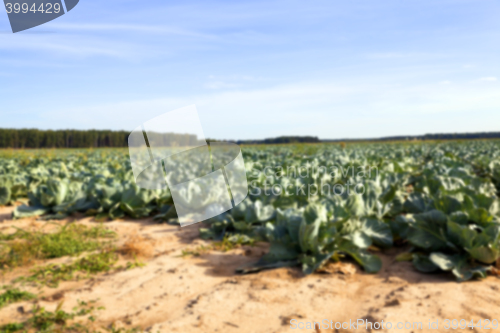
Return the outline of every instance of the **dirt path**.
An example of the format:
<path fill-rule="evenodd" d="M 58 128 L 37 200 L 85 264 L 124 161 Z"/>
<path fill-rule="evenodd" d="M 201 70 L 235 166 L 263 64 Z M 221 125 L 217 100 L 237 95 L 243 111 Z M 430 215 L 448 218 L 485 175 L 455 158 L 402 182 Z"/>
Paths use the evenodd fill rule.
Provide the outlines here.
<path fill-rule="evenodd" d="M 266 249 L 265 244 L 254 247 L 245 247 L 227 252 L 210 251 L 197 257 L 181 257 L 182 250 L 208 243 L 197 238 L 199 225 L 181 228 L 164 224 L 156 224 L 147 219 L 140 221 L 117 221 L 105 223 L 106 227 L 118 232 L 122 243 L 131 237 L 151 255 L 145 267 L 99 275 L 89 280 L 63 283 L 56 289 L 45 288 L 42 292 L 45 299 L 39 304 L 52 311 L 62 299 L 68 311 L 77 304 L 77 300 L 98 300 L 97 304 L 106 307 L 96 314 L 96 325 L 107 327 L 112 323 L 117 327 L 138 327 L 153 332 L 325 332 L 330 330 L 323 328 L 298 330 L 290 328 L 290 320 L 297 319 L 296 323 L 327 320 L 340 323 L 362 319 L 374 322 L 391 322 L 393 329 L 381 330 L 385 332 L 429 332 L 428 323 L 439 320 L 439 328 L 432 332 L 450 332 L 444 328 L 445 319 L 485 320 L 500 319 L 499 279 L 491 277 L 485 280 L 458 284 L 448 275 L 424 275 L 414 271 L 410 263 L 393 262 L 398 250 L 391 250 L 381 254 L 385 266 L 378 275 L 366 275 L 350 263 L 331 265 L 332 274 L 315 274 L 305 277 L 298 268 L 279 269 L 246 276 L 235 275 L 234 270 L 243 264 L 256 261 Z M 22 321 L 26 318 L 21 309 L 31 309 L 31 302 L 20 302 L 0 309 L 0 325 L 14 321 Z M 38 223 L 32 220 L 10 221 L 8 208 L 0 208 L 0 230 L 13 226 L 24 227 Z M 4 274 L 2 284 L 8 283 L 12 278 L 27 273 L 27 267 Z M 370 332 L 365 328 L 355 329 L 351 327 L 331 330 L 338 332 Z M 424 329 L 408 326 L 421 321 Z M 92 219 L 86 218 L 78 222 L 92 224 Z M 496 331 L 475 328 L 478 333 Z M 396 329 L 398 323 L 406 324 L 407 328 Z"/>

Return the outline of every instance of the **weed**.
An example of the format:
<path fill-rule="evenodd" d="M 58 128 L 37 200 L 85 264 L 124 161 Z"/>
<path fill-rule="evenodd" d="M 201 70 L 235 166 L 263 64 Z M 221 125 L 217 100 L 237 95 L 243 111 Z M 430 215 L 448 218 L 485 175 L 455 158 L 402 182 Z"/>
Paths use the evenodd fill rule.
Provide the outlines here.
<path fill-rule="evenodd" d="M 23 234 L 25 234 L 21 231 L 18 230 L 14 233 L 10 234 L 6 234 L 0 233 L 0 241 L 9 241 L 13 240 L 17 238 L 21 238 L 19 237 Z"/>
<path fill-rule="evenodd" d="M 126 267 L 127 270 L 136 268 L 140 268 L 146 266 L 146 264 L 144 262 L 140 261 L 135 257 L 133 262 L 127 262 Z"/>
<path fill-rule="evenodd" d="M 124 255 L 135 258 L 138 257 L 151 257 L 154 249 L 150 239 L 149 241 L 143 237 L 138 235 L 133 235 L 135 236 L 130 237 L 120 249 L 119 252 Z"/>
<path fill-rule="evenodd" d="M 117 237 L 117 235 L 114 231 L 107 229 L 101 224 L 99 225 L 91 228 L 87 227 L 83 228 L 82 233 L 84 237 L 97 239 L 98 238 L 108 238 L 112 239 Z"/>
<path fill-rule="evenodd" d="M 247 245 L 254 246 L 255 244 L 255 240 L 251 238 L 245 236 L 239 235 L 226 236 L 220 241 L 214 242 L 212 246 L 214 250 L 223 251 L 221 252 L 226 252 L 233 249 L 241 247 L 243 245 Z"/>
<path fill-rule="evenodd" d="M 34 306 L 32 312 L 32 317 L 22 323 L 11 323 L 0 327 L 0 333 L 8 333 L 17 332 L 23 330 L 24 332 L 28 331 L 45 332 L 90 332 L 88 328 L 79 323 L 74 323 L 70 325 L 69 322 L 75 318 L 85 316 L 93 312 L 97 309 L 92 305 L 95 301 L 89 302 L 79 302 L 78 306 L 74 308 L 72 312 L 67 312 L 62 309 L 63 302 L 59 303 L 55 311 L 51 312 L 42 307 Z"/>
<path fill-rule="evenodd" d="M 93 251 L 101 248 L 108 243 L 98 240 L 101 238 L 113 238 L 117 235 L 114 232 L 107 230 L 102 226 L 94 227 L 90 228 L 80 224 L 71 223 L 66 225 L 56 232 L 52 233 L 45 233 L 38 231 L 30 232 L 19 229 L 12 235 L 0 235 L 0 241 L 3 241 L 1 252 L 5 254 L 0 257 L 0 268 L 15 267 L 29 264 L 35 260 L 57 258 L 69 255 L 71 256 L 79 254 L 85 251 Z"/>
<path fill-rule="evenodd" d="M 17 302 L 25 300 L 29 300 L 37 298 L 35 297 L 37 296 L 33 294 L 28 292 L 22 291 L 16 288 L 6 288 L 6 290 L 4 293 L 0 294 L 0 308 L 6 305 Z"/>
<path fill-rule="evenodd" d="M 0 333 L 10 333 L 17 332 L 24 329 L 25 328 L 24 324 L 20 323 L 11 323 L 1 326 L 0 327 Z"/>
<path fill-rule="evenodd" d="M 58 306 L 54 312 L 46 311 L 45 308 L 36 308 L 33 312 L 33 316 L 30 320 L 30 324 L 35 328 L 40 331 L 45 331 L 52 327 L 56 325 L 62 326 L 66 324 L 67 321 L 74 318 L 77 315 L 73 313 L 68 313 L 62 310 L 62 306 L 63 302 L 59 302 Z"/>
<path fill-rule="evenodd" d="M 201 245 L 193 250 L 189 249 L 185 250 L 182 250 L 182 254 L 181 255 L 182 257 L 191 256 L 200 256 L 201 254 L 209 252 L 211 249 L 212 251 L 212 246 L 207 246 Z"/>
<path fill-rule="evenodd" d="M 62 281 L 78 280 L 84 278 L 88 278 L 91 274 L 95 274 L 101 272 L 106 272 L 110 270 L 116 262 L 118 258 L 114 250 L 110 250 L 108 249 L 96 254 L 92 254 L 77 260 L 70 264 L 66 264 L 58 265 L 52 264 L 34 269 L 30 272 L 33 274 L 28 277 L 22 277 L 14 281 L 19 282 L 25 281 L 40 285 L 44 285 L 55 288 Z M 85 273 L 82 275 L 75 275 L 75 273 Z"/>
<path fill-rule="evenodd" d="M 105 308 L 101 307 L 94 307 L 95 301 L 91 301 L 87 302 L 79 301 L 77 306 L 72 309 L 72 312 L 67 312 L 62 309 L 63 302 L 60 302 L 54 312 L 48 311 L 42 307 L 34 306 L 31 318 L 22 323 L 10 323 L 0 327 L 0 333 L 30 332 L 49 333 L 57 332 L 86 333 L 98 333 L 103 332 L 92 328 L 96 319 L 94 315 L 95 310 L 101 310 Z M 116 328 L 113 324 L 108 328 L 103 328 L 104 332 L 117 333 L 139 333 L 144 331 L 139 328 Z M 72 322 L 78 317 L 83 317 L 88 315 L 87 321 L 79 322 Z"/>
<path fill-rule="evenodd" d="M 230 250 L 241 247 L 242 245 L 246 245 L 255 246 L 255 240 L 245 236 L 237 235 L 233 235 L 231 236 L 226 236 L 220 241 L 214 242 L 208 246 L 202 245 L 194 249 L 182 250 L 181 257 L 192 256 L 199 256 L 212 250 L 224 252 L 230 251 Z"/>

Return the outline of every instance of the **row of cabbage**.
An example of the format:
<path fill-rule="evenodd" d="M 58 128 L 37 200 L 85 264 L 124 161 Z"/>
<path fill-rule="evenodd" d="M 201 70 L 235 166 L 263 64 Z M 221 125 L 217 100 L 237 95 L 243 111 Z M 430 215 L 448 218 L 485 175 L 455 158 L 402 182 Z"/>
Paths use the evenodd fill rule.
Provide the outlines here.
<path fill-rule="evenodd" d="M 270 251 L 255 265 L 242 269 L 246 271 L 300 264 L 306 273 L 314 272 L 329 260 L 348 256 L 355 260 L 368 272 L 377 272 L 381 267 L 381 260 L 369 251 L 370 247 L 389 248 L 394 244 L 411 246 L 408 253 L 399 257 L 410 261 L 421 272 L 451 271 L 458 280 L 468 280 L 474 277 L 485 277 L 500 257 L 500 222 L 498 194 L 500 182 L 500 146 L 498 142 L 475 142 L 467 143 L 393 145 L 362 145 L 343 150 L 324 147 L 312 153 L 305 151 L 284 149 L 248 150 L 250 169 L 254 171 L 248 175 L 251 196 L 233 210 L 212 220 L 209 228 L 202 230 L 202 237 L 218 239 L 228 233 L 266 240 L 271 244 Z M 310 189 L 325 187 L 325 183 L 331 189 L 352 187 L 351 193 L 338 191 L 324 195 L 311 195 Z M 301 169 L 305 172 L 293 174 L 293 170 Z M 371 174 L 367 170 L 377 170 Z"/>
<path fill-rule="evenodd" d="M 127 216 L 135 218 L 146 217 L 159 210 L 170 207 L 172 201 L 168 190 L 158 191 L 141 190 L 135 184 L 128 157 L 124 150 L 101 152 L 78 152 L 73 154 L 65 152 L 49 158 L 42 153 L 38 156 L 18 158 L 0 159 L 0 205 L 5 205 L 25 199 L 26 204 L 16 207 L 13 214 L 13 219 L 34 216 L 41 216 L 45 219 L 60 219 L 65 218 L 76 212 L 80 212 L 95 216 L 99 219 L 115 219 Z"/>
<path fill-rule="evenodd" d="M 335 145 L 245 147 L 243 151 L 249 187 L 249 197 L 232 210 L 207 221 L 207 227 L 201 230 L 201 237 L 208 239 L 228 239 L 243 243 L 252 239 L 270 242 L 270 250 L 257 264 L 242 268 L 240 272 L 251 272 L 266 268 L 301 265 L 305 273 L 314 272 L 331 259 L 338 260 L 347 256 L 359 263 L 368 272 L 377 272 L 381 267 L 381 259 L 370 250 L 408 244 L 410 248 L 406 256 L 421 272 L 450 271 L 460 280 L 486 276 L 500 257 L 500 210 L 497 196 L 500 182 L 500 143 L 493 141 L 434 144 L 370 144 L 342 147 Z M 41 156 L 17 158 L 0 158 L 0 206 L 28 198 L 26 204 L 17 207 L 13 214 L 14 218 L 40 215 L 45 219 L 64 218 L 78 211 L 100 219 L 128 216 L 138 218 L 153 215 L 160 219 L 175 221 L 175 209 L 168 189 L 155 191 L 139 189 L 135 184 L 126 152 L 97 152 L 62 153 L 50 158 Z"/>

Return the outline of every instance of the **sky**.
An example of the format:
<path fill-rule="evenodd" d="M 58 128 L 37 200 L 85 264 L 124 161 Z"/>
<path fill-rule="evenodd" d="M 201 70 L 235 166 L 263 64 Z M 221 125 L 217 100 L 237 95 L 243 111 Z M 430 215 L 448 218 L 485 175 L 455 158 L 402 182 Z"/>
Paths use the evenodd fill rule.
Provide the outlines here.
<path fill-rule="evenodd" d="M 360 138 L 437 133 L 500 131 L 500 2 L 496 0 L 336 0 L 294 1 L 268 0 L 262 1 L 232 0 L 175 1 L 155 0 L 80 0 L 78 6 L 64 16 L 41 26 L 12 35 L 6 13 L 0 13 L 0 128 L 81 129 L 132 130 L 150 119 L 169 111 L 195 103 L 206 137 L 220 139 L 258 139 L 287 135 L 312 135 L 323 139 Z"/>

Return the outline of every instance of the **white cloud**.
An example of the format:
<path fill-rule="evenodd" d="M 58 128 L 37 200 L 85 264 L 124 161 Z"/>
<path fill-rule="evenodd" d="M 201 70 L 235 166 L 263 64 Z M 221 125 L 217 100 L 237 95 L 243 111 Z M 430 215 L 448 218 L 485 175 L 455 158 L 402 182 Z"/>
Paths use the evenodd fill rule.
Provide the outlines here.
<path fill-rule="evenodd" d="M 478 81 L 485 82 L 495 82 L 499 80 L 495 77 L 484 77 L 479 79 L 478 80 Z"/>

